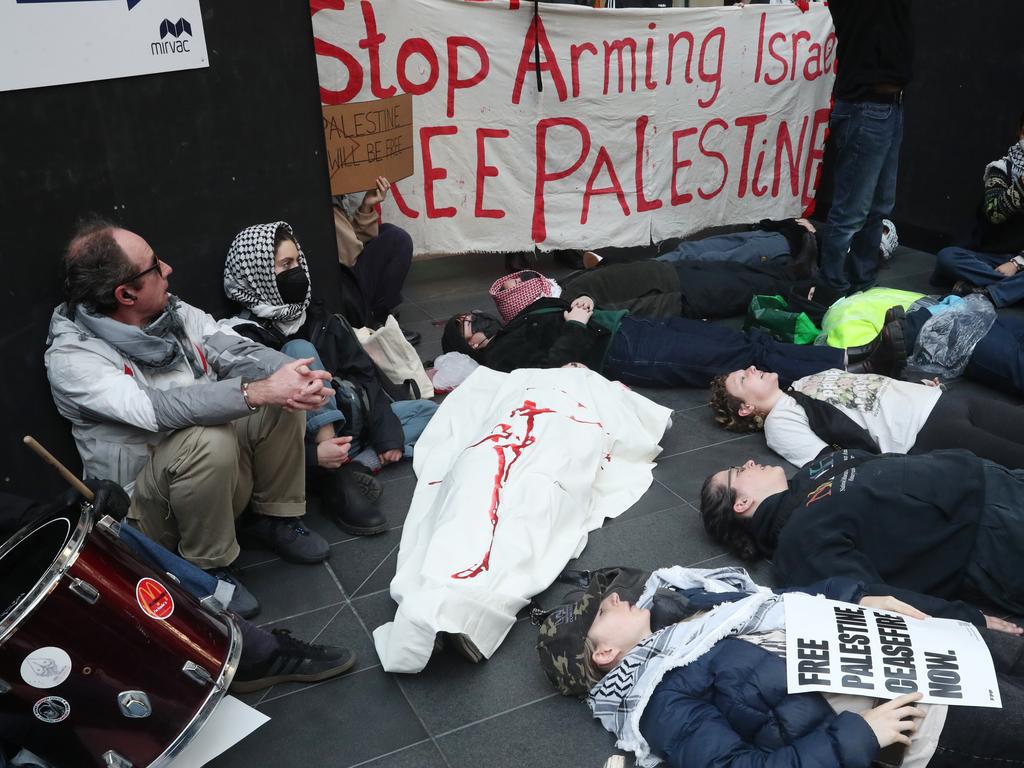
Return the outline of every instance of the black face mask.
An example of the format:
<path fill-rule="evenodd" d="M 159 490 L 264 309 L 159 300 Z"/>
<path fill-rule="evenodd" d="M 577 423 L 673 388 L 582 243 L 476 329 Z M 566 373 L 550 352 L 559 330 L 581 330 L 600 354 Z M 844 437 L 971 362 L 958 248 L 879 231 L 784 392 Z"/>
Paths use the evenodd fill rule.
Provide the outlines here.
<path fill-rule="evenodd" d="M 490 315 L 483 313 L 474 312 L 471 316 L 471 327 L 474 334 L 478 332 L 482 333 L 489 339 L 494 337 L 503 327 L 499 319 Z"/>
<path fill-rule="evenodd" d="M 280 273 L 276 277 L 277 288 L 281 297 L 285 304 L 302 304 L 305 300 L 309 287 L 309 281 L 301 265 Z"/>

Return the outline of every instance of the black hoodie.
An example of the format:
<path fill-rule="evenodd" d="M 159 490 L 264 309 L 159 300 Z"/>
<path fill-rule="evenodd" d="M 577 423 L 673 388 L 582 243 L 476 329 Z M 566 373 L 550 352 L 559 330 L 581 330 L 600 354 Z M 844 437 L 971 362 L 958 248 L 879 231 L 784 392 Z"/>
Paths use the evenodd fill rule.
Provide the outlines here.
<path fill-rule="evenodd" d="M 984 626 L 982 612 L 961 602 L 948 600 L 959 593 L 973 549 L 985 495 L 983 461 L 966 450 L 947 450 L 912 456 L 841 450 L 813 461 L 790 478 L 788 490 L 761 501 L 751 521 L 760 548 L 772 556 L 780 586 L 796 586 L 839 575 L 865 583 L 868 594 L 890 594 L 934 616 L 960 619 Z"/>

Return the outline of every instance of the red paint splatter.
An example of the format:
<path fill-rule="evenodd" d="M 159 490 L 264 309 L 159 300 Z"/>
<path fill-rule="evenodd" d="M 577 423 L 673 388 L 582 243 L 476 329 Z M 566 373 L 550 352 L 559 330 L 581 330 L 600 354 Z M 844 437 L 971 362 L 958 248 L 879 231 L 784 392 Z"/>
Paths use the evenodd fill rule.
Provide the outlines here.
<path fill-rule="evenodd" d="M 492 434 L 483 438 L 471 447 L 476 447 L 490 440 L 494 443 L 493 447 L 497 455 L 497 470 L 495 474 L 488 515 L 491 526 L 490 542 L 484 556 L 478 564 L 452 574 L 453 579 L 465 579 L 474 578 L 484 571 L 489 570 L 489 560 L 493 546 L 499 519 L 498 511 L 503 487 L 508 478 L 512 467 L 527 448 L 535 443 L 536 438 L 532 435 L 536 416 L 556 412 L 548 408 L 538 408 L 535 402 L 525 399 L 523 406 L 512 411 L 510 417 L 525 416 L 527 421 L 525 433 L 519 443 L 515 441 L 510 424 L 498 424 Z M 508 462 L 506 450 L 512 452 L 512 459 Z M 501 445 L 502 440 L 511 441 Z"/>
<path fill-rule="evenodd" d="M 470 579 L 489 569 L 489 560 L 493 548 L 497 525 L 499 521 L 498 509 L 501 501 L 501 492 L 513 466 L 527 448 L 536 443 L 536 438 L 533 434 L 536 416 L 544 414 L 557 414 L 555 410 L 548 408 L 538 408 L 535 402 L 526 399 L 522 407 L 514 409 L 509 415 L 509 419 L 519 416 L 526 416 L 526 429 L 522 439 L 517 442 L 510 424 L 501 423 L 495 426 L 492 434 L 486 436 L 470 447 L 476 447 L 490 441 L 497 456 L 497 469 L 495 474 L 488 515 L 491 526 L 491 535 L 488 547 L 482 559 L 478 564 L 452 574 L 451 579 Z M 570 420 L 578 423 L 601 426 L 600 422 L 589 422 L 570 417 Z M 507 451 L 511 451 L 512 458 L 509 462 Z M 610 462 L 610 453 L 606 457 Z M 503 444 L 499 441 L 510 441 Z"/>
<path fill-rule="evenodd" d="M 591 425 L 595 425 L 603 428 L 603 424 L 598 421 L 587 421 L 578 419 L 574 416 L 570 417 L 569 416 L 569 420 L 577 423 Z"/>
<path fill-rule="evenodd" d="M 426 484 L 431 485 L 435 485 L 439 484 L 443 482 L 442 480 L 437 480 L 433 481 L 430 481 Z"/>

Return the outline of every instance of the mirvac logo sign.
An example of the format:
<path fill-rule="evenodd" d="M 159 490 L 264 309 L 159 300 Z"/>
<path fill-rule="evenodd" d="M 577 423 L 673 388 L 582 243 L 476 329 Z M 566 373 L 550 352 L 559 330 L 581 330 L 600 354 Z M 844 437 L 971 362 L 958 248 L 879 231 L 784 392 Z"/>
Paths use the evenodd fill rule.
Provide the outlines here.
<path fill-rule="evenodd" d="M 153 56 L 169 54 L 190 53 L 190 39 L 192 35 L 192 29 L 188 21 L 182 17 L 175 22 L 165 19 L 160 23 L 159 30 L 160 40 L 151 43 L 150 50 Z"/>

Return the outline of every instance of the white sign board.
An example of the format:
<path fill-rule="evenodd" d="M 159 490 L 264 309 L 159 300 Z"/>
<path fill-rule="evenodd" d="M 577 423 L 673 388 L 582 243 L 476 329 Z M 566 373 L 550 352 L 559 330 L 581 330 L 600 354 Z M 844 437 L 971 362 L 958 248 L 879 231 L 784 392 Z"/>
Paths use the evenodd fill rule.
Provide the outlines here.
<path fill-rule="evenodd" d="M 706 226 L 800 215 L 813 202 L 821 163 L 836 66 L 836 40 L 828 8 L 816 5 L 805 13 L 794 6 L 608 10 L 544 3 L 535 17 L 533 4 L 514 0 L 312 0 L 312 21 L 322 103 L 326 106 L 388 98 L 403 92 L 413 95 L 415 175 L 395 185 L 382 217 L 410 231 L 418 253 L 522 250 L 647 244 Z"/>
<path fill-rule="evenodd" d="M 199 0 L 0 0 L 0 91 L 20 89 L 206 67 L 208 62 Z"/>
<path fill-rule="evenodd" d="M 1001 701 L 991 655 L 976 627 L 968 622 L 934 618 L 919 620 L 886 611 L 879 611 L 805 594 L 791 593 L 785 595 L 788 692 L 826 691 L 889 699 L 909 693 L 921 692 L 923 703 L 1001 708 Z"/>

